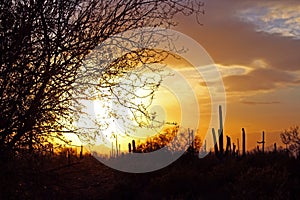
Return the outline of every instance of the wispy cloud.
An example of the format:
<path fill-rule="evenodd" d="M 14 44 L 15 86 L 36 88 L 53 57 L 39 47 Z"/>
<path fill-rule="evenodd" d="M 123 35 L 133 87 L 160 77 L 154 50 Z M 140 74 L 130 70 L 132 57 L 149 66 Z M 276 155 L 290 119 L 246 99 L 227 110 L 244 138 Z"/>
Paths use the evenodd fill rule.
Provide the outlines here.
<path fill-rule="evenodd" d="M 258 93 L 260 92 L 272 91 L 272 90 L 292 85 L 298 85 L 300 82 L 300 71 L 299 73 L 281 70 L 271 67 L 267 62 L 262 59 L 257 59 L 252 62 L 249 66 L 237 65 L 229 65 L 215 64 L 219 71 L 222 76 L 227 93 L 234 92 L 241 92 L 243 93 L 255 91 Z M 208 83 L 201 80 L 200 85 L 204 88 Z M 210 66 L 204 66 L 202 70 L 210 70 Z M 212 77 L 209 81 L 213 84 L 214 80 Z"/>
<path fill-rule="evenodd" d="M 287 4 L 284 0 L 279 3 L 270 2 L 266 3 L 266 2 L 258 4 L 249 8 L 244 9 L 238 12 L 238 15 L 242 21 L 248 22 L 254 24 L 256 27 L 256 31 L 261 32 L 265 32 L 271 34 L 277 34 L 284 37 L 290 37 L 294 39 L 300 39 L 300 3 Z"/>
<path fill-rule="evenodd" d="M 195 73 L 205 73 L 209 72 L 216 71 L 222 75 L 224 77 L 230 76 L 233 75 L 243 75 L 248 73 L 253 70 L 251 67 L 240 65 L 229 65 L 215 64 L 211 64 L 213 65 L 200 66 L 196 67 L 188 66 L 182 66 L 179 68 L 175 70 L 185 74 L 186 74 L 192 77 Z M 197 78 L 199 77 L 195 77 L 193 78 Z"/>

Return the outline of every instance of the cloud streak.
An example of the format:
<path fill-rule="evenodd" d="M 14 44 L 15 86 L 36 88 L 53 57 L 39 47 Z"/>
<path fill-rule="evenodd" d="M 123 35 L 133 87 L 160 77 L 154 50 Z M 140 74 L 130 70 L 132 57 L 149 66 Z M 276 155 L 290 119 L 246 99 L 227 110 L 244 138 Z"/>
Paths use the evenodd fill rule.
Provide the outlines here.
<path fill-rule="evenodd" d="M 293 73 L 288 72 L 274 69 L 270 68 L 259 68 L 252 71 L 245 75 L 234 75 L 226 77 L 224 77 L 224 82 L 228 92 L 232 92 L 239 91 L 239 92 L 256 91 L 264 90 L 264 91 L 268 90 L 272 90 L 280 88 L 287 86 L 291 84 L 297 84 L 299 80 L 297 76 Z"/>
<path fill-rule="evenodd" d="M 279 104 L 282 102 L 276 101 L 241 101 L 241 103 L 249 105 L 270 105 L 275 104 Z"/>
<path fill-rule="evenodd" d="M 268 3 L 264 2 L 246 9 L 239 11 L 238 14 L 243 21 L 251 23 L 256 26 L 256 31 L 261 32 L 265 32 L 271 34 L 278 34 L 285 37 L 290 37 L 294 39 L 300 39 L 300 4 L 293 3 L 291 4 L 284 2 L 275 3 L 275 5 L 273 1 Z"/>

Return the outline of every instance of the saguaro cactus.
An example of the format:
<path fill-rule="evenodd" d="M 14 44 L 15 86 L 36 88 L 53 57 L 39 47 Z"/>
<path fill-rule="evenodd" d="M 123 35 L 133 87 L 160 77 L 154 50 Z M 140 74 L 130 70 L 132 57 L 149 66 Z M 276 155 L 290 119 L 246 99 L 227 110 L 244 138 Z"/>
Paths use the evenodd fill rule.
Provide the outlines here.
<path fill-rule="evenodd" d="M 236 156 L 236 147 L 235 143 L 231 144 L 233 145 L 232 155 L 235 156 Z"/>
<path fill-rule="evenodd" d="M 228 136 L 226 136 L 227 141 L 226 144 L 226 149 L 225 153 L 227 156 L 228 153 L 231 154 L 231 138 Z"/>
<path fill-rule="evenodd" d="M 242 128 L 242 156 L 245 156 L 246 154 L 246 139 L 245 130 L 246 129 Z"/>
<path fill-rule="evenodd" d="M 237 156 L 241 155 L 240 154 L 240 151 L 239 138 L 237 138 Z"/>
<path fill-rule="evenodd" d="M 130 154 L 131 152 L 131 143 L 128 143 L 128 150 Z"/>
<path fill-rule="evenodd" d="M 112 148 L 111 153 L 111 157 L 114 157 L 114 143 L 112 141 Z"/>
<path fill-rule="evenodd" d="M 220 154 L 223 154 L 224 150 L 223 145 L 223 127 L 222 112 L 222 108 L 220 104 L 219 107 L 219 121 L 220 125 L 219 134 L 219 148 Z"/>
<path fill-rule="evenodd" d="M 212 132 L 214 143 L 214 150 L 216 155 L 218 155 L 219 151 L 218 150 L 218 146 L 216 138 L 215 130 L 216 129 L 212 128 Z"/>
<path fill-rule="evenodd" d="M 116 156 L 117 158 L 119 154 L 118 147 L 118 142 L 117 135 L 115 136 L 116 142 Z"/>
<path fill-rule="evenodd" d="M 84 158 L 83 157 L 83 145 L 81 145 L 80 155 L 80 159 Z"/>
<path fill-rule="evenodd" d="M 132 140 L 132 150 L 135 154 L 136 150 L 135 140 Z"/>
<path fill-rule="evenodd" d="M 265 139 L 265 134 L 263 130 L 262 135 L 262 141 L 257 141 L 258 144 L 262 144 L 262 153 L 264 153 L 264 149 Z"/>

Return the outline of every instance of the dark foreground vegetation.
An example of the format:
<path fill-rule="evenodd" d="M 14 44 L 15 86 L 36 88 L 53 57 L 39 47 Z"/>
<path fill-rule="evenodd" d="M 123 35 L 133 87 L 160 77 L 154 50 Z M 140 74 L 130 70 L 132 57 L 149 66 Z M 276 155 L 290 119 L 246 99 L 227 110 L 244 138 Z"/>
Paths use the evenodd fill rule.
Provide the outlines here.
<path fill-rule="evenodd" d="M 209 155 L 202 159 L 187 153 L 174 163 L 168 167 L 155 172 L 140 174 L 132 174 L 120 172 L 106 167 L 91 156 L 86 156 L 81 159 L 77 158 L 73 158 L 72 163 L 68 164 L 67 159 L 62 156 L 43 157 L 27 156 L 11 159 L 2 158 L 0 164 L 0 199 L 300 199 L 300 160 L 288 156 L 283 152 L 275 153 L 251 153 L 244 157 L 230 157 L 218 158 L 213 155 Z"/>

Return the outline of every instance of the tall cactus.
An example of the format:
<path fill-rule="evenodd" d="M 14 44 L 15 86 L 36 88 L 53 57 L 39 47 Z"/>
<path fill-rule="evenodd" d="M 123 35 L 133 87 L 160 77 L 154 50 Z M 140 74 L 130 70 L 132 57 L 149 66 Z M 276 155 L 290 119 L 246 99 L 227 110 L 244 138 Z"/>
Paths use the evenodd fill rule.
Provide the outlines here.
<path fill-rule="evenodd" d="M 218 146 L 216 138 L 215 130 L 216 129 L 212 128 L 212 132 L 214 143 L 214 150 L 216 155 L 218 155 L 219 151 L 218 150 Z"/>
<path fill-rule="evenodd" d="M 219 106 L 219 117 L 220 129 L 218 130 L 219 132 L 219 148 L 220 154 L 223 154 L 224 150 L 223 145 L 223 125 L 222 112 L 222 108 L 220 104 Z"/>
<path fill-rule="evenodd" d="M 83 145 L 81 145 L 80 150 L 81 148 L 80 153 L 80 159 L 84 158 L 83 157 Z"/>
<path fill-rule="evenodd" d="M 225 154 L 228 155 L 226 154 L 231 154 L 231 138 L 228 136 L 226 136 L 227 141 L 226 144 L 226 149 Z"/>
<path fill-rule="evenodd" d="M 112 141 L 112 148 L 111 153 L 111 157 L 114 157 L 114 143 Z"/>
<path fill-rule="evenodd" d="M 119 154 L 118 147 L 118 142 L 117 135 L 115 135 L 116 143 L 116 156 L 117 158 Z"/>
<path fill-rule="evenodd" d="M 136 149 L 135 140 L 132 140 L 132 150 L 134 154 L 136 151 Z"/>
<path fill-rule="evenodd" d="M 262 144 L 262 153 L 264 153 L 265 137 L 265 134 L 263 130 L 262 135 L 262 141 L 257 141 L 258 144 Z"/>
<path fill-rule="evenodd" d="M 241 155 L 240 154 L 240 151 L 239 138 L 237 138 L 237 156 Z"/>
<path fill-rule="evenodd" d="M 233 146 L 232 155 L 235 156 L 236 156 L 236 146 L 234 142 L 232 145 Z"/>
<path fill-rule="evenodd" d="M 246 154 L 246 139 L 245 130 L 246 129 L 242 128 L 242 156 L 245 156 Z"/>
<path fill-rule="evenodd" d="M 128 143 L 128 150 L 130 154 L 131 152 L 131 143 Z"/>

